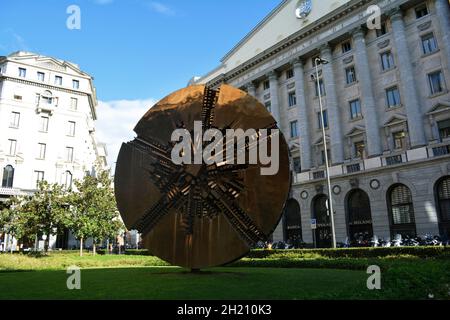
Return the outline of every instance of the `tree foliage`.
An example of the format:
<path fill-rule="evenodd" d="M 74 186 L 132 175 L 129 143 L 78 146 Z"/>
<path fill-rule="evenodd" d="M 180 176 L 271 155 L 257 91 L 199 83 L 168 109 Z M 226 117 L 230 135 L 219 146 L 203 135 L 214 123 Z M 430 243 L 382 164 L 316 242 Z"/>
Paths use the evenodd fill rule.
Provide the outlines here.
<path fill-rule="evenodd" d="M 81 180 L 74 180 L 75 190 L 66 190 L 63 186 L 56 184 L 50 184 L 45 181 L 40 182 L 37 190 L 32 196 L 14 197 L 7 202 L 5 208 L 0 211 L 0 231 L 11 235 L 17 239 L 41 237 L 44 235 L 44 251 L 48 250 L 50 237 L 69 229 L 76 239 L 80 240 L 80 253 L 82 254 L 83 241 L 89 238 L 93 239 L 94 246 L 103 240 L 114 240 L 124 227 L 117 210 L 111 179 L 108 171 L 101 170 L 94 176 L 87 175 Z"/>

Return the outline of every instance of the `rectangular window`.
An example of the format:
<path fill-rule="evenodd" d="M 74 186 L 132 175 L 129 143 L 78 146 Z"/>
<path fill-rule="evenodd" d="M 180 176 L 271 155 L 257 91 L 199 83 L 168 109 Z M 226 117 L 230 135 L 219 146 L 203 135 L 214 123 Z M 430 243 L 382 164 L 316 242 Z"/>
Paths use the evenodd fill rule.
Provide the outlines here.
<path fill-rule="evenodd" d="M 355 69 L 353 66 L 345 69 L 346 75 L 346 80 L 347 84 L 351 84 L 355 82 L 356 82 L 356 74 Z"/>
<path fill-rule="evenodd" d="M 387 104 L 388 108 L 397 107 L 395 106 L 400 106 L 401 103 L 400 98 L 400 94 L 398 88 L 399 87 L 393 87 L 386 90 L 386 94 Z"/>
<path fill-rule="evenodd" d="M 296 120 L 291 122 L 290 123 L 290 128 L 291 138 L 295 138 L 298 137 L 298 121 Z"/>
<path fill-rule="evenodd" d="M 270 113 L 271 111 L 271 101 L 267 101 L 264 103 L 266 108 Z"/>
<path fill-rule="evenodd" d="M 361 109 L 361 104 L 359 99 L 355 100 L 354 100 L 349 103 L 350 105 L 351 120 L 352 119 L 359 118 L 362 116 Z"/>
<path fill-rule="evenodd" d="M 348 52 L 352 50 L 351 42 L 349 41 L 342 44 L 342 53 L 344 53 Z"/>
<path fill-rule="evenodd" d="M 393 133 L 394 147 L 396 149 L 403 149 L 405 146 L 405 138 L 406 136 L 404 131 L 401 131 Z"/>
<path fill-rule="evenodd" d="M 429 14 L 426 4 L 423 4 L 415 8 L 416 17 L 417 19 L 421 18 Z"/>
<path fill-rule="evenodd" d="M 55 85 L 57 85 L 61 86 L 62 84 L 62 77 L 60 76 L 55 76 Z"/>
<path fill-rule="evenodd" d="M 76 123 L 73 121 L 68 121 L 67 134 L 69 136 L 74 137 L 75 135 L 75 131 Z"/>
<path fill-rule="evenodd" d="M 376 36 L 379 37 L 380 37 L 386 34 L 387 33 L 387 29 L 385 21 L 384 23 L 382 23 L 380 28 L 378 29 L 376 29 Z"/>
<path fill-rule="evenodd" d="M 328 128 L 328 121 L 327 110 L 324 110 L 323 112 L 323 116 L 324 120 L 325 128 Z M 318 112 L 317 114 L 318 122 L 318 126 L 320 130 L 322 127 L 322 118 L 320 112 Z"/>
<path fill-rule="evenodd" d="M 71 102 L 70 106 L 71 110 L 77 110 L 78 99 L 76 98 L 71 98 Z"/>
<path fill-rule="evenodd" d="M 20 118 L 20 113 L 18 112 L 11 112 L 10 121 L 10 127 L 13 128 L 19 128 Z"/>
<path fill-rule="evenodd" d="M 319 79 L 319 83 L 318 84 L 316 80 L 315 83 L 315 93 L 317 98 L 319 95 L 319 89 L 321 95 L 324 96 L 326 95 L 325 88 L 324 84 L 323 79 Z"/>
<path fill-rule="evenodd" d="M 46 155 L 46 144 L 42 143 L 38 143 L 38 151 L 37 158 L 41 160 L 44 160 Z"/>
<path fill-rule="evenodd" d="M 66 161 L 69 162 L 73 162 L 73 151 L 74 151 L 73 147 L 66 147 Z"/>
<path fill-rule="evenodd" d="M 289 92 L 288 95 L 288 103 L 289 107 L 295 106 L 297 102 L 296 101 L 296 93 L 294 90 L 293 92 Z"/>
<path fill-rule="evenodd" d="M 286 79 L 290 79 L 294 77 L 294 70 L 292 69 L 290 69 L 286 71 Z"/>
<path fill-rule="evenodd" d="M 49 118 L 45 116 L 41 116 L 40 121 L 39 131 L 42 132 L 48 132 L 48 130 Z"/>
<path fill-rule="evenodd" d="M 44 82 L 45 80 L 45 74 L 42 72 L 37 72 L 37 77 L 38 81 Z"/>
<path fill-rule="evenodd" d="M 365 145 L 364 141 L 354 142 L 354 147 L 355 157 L 358 158 L 363 159 L 365 156 Z"/>
<path fill-rule="evenodd" d="M 437 51 L 438 48 L 436 38 L 435 38 L 433 33 L 431 33 L 421 37 L 422 41 L 422 45 L 423 53 L 425 54 L 429 54 L 434 52 Z"/>
<path fill-rule="evenodd" d="M 17 141 L 13 139 L 10 139 L 8 140 L 9 144 L 9 155 L 11 156 L 15 156 L 16 154 Z"/>
<path fill-rule="evenodd" d="M 325 154 L 324 150 L 321 150 L 321 155 L 322 165 L 325 165 L 326 163 Z M 328 148 L 327 151 L 328 162 L 331 163 L 331 156 L 330 151 Z"/>
<path fill-rule="evenodd" d="M 295 173 L 301 173 L 301 159 L 300 157 L 296 157 L 294 158 L 293 159 L 293 168 Z"/>
<path fill-rule="evenodd" d="M 34 176 L 36 184 L 36 188 L 39 188 L 39 183 L 43 181 L 44 181 L 44 172 L 42 171 L 34 171 Z"/>
<path fill-rule="evenodd" d="M 267 80 L 263 82 L 263 88 L 264 90 L 268 90 L 270 87 L 270 82 Z"/>
<path fill-rule="evenodd" d="M 26 69 L 24 68 L 19 68 L 19 77 L 21 77 L 25 78 L 26 76 Z"/>
<path fill-rule="evenodd" d="M 437 123 L 439 134 L 441 141 L 445 139 L 446 139 L 450 138 L 450 119 L 446 119 L 448 120 L 441 121 Z"/>
<path fill-rule="evenodd" d="M 21 101 L 22 101 L 22 96 L 20 95 L 14 95 L 14 100 Z"/>
<path fill-rule="evenodd" d="M 73 85 L 73 89 L 79 89 L 79 80 L 72 80 Z"/>
<path fill-rule="evenodd" d="M 389 51 L 383 53 L 379 56 L 381 56 L 382 68 L 384 70 L 388 70 L 394 67 L 395 66 L 394 61 L 394 59 L 392 53 Z"/>
<path fill-rule="evenodd" d="M 437 71 L 430 74 L 428 76 L 430 86 L 430 90 L 431 94 L 432 95 L 440 93 L 444 91 L 444 84 L 443 75 L 441 71 Z"/>

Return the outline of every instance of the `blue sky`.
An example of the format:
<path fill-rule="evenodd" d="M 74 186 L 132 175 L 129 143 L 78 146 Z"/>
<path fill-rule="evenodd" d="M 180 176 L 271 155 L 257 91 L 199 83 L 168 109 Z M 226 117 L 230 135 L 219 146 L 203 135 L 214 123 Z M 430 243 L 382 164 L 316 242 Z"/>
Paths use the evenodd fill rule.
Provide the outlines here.
<path fill-rule="evenodd" d="M 3 14 L 0 20 L 0 56 L 19 50 L 25 50 L 77 63 L 80 68 L 93 76 L 99 102 L 97 110 L 96 132 L 98 140 L 107 144 L 109 162 L 113 169 L 121 144 L 132 139 L 135 135 L 133 129 L 137 122 L 155 102 L 174 91 L 186 86 L 191 76 L 204 74 L 217 66 L 224 55 L 282 0 L 192 0 L 188 1 L 172 0 L 168 1 L 132 0 L 0 0 Z M 81 30 L 69 30 L 66 26 L 68 5 L 79 5 L 81 12 Z"/>
<path fill-rule="evenodd" d="M 52 56 L 77 63 L 85 71 L 94 76 L 99 99 L 103 101 L 160 98 L 179 88 L 184 87 L 191 76 L 203 74 L 218 65 L 220 58 L 278 4 L 281 0 L 193 0 L 189 1 L 111 0 L 1 0 L 3 13 L 0 22 L 0 56 L 19 50 L 26 50 Z M 66 28 L 67 7 L 73 3 L 81 8 L 81 30 L 70 30 Z"/>

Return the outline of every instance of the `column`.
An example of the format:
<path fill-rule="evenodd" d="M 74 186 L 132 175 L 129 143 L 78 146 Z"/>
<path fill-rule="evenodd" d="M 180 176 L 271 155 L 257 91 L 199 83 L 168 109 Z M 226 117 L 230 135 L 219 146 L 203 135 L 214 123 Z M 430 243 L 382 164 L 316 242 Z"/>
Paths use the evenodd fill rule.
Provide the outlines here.
<path fill-rule="evenodd" d="M 328 115 L 328 122 L 330 133 L 330 140 L 331 159 L 333 164 L 337 164 L 342 163 L 344 159 L 343 152 L 343 140 L 340 116 L 339 115 L 336 87 L 333 71 L 332 58 L 332 54 L 331 49 L 328 45 L 324 45 L 321 49 L 321 57 L 330 62 L 327 64 L 322 64 L 322 72 L 325 86 L 326 96 L 326 107 Z"/>
<path fill-rule="evenodd" d="M 391 21 L 398 60 L 396 64 L 399 70 L 402 89 L 403 94 L 402 97 L 406 109 L 408 121 L 408 125 L 410 136 L 411 147 L 413 148 L 422 146 L 426 144 L 424 129 L 420 107 L 418 92 L 416 84 L 414 80 L 414 74 L 409 50 L 407 42 L 404 23 L 401 11 L 398 7 L 391 12 Z"/>
<path fill-rule="evenodd" d="M 280 113 L 279 110 L 278 89 L 278 77 L 275 71 L 273 69 L 268 75 L 269 80 L 270 84 L 270 91 L 271 109 L 273 117 L 274 117 L 277 122 L 278 126 L 281 131 Z"/>
<path fill-rule="evenodd" d="M 256 90 L 255 86 L 253 82 L 249 82 L 246 86 L 248 94 L 256 98 Z"/>
<path fill-rule="evenodd" d="M 441 46 L 444 50 L 446 54 L 446 64 L 450 70 L 450 12 L 450 8 L 448 0 L 436 0 L 435 2 L 436 10 L 436 14 L 438 18 L 438 22 L 441 30 L 442 38 L 442 46 Z"/>
<path fill-rule="evenodd" d="M 361 28 L 358 28 L 353 31 L 353 37 L 355 48 L 355 54 L 357 78 L 360 82 L 361 94 L 361 101 L 363 112 L 366 129 L 367 141 L 367 149 L 369 157 L 380 155 L 382 152 L 379 125 L 374 94 L 368 58 L 364 32 Z"/>
<path fill-rule="evenodd" d="M 301 158 L 301 165 L 302 171 L 308 171 L 311 167 L 311 151 L 310 128 L 308 120 L 307 104 L 305 94 L 305 90 L 304 69 L 303 62 L 299 58 L 292 61 L 294 73 L 295 87 L 297 106 L 299 129 L 300 148 Z"/>

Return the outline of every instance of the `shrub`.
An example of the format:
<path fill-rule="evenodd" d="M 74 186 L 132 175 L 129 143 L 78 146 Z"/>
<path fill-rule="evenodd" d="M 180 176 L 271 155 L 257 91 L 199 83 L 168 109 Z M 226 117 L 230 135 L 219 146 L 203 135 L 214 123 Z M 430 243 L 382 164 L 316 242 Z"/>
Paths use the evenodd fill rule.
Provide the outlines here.
<path fill-rule="evenodd" d="M 450 247 L 446 246 L 431 246 L 429 247 L 379 247 L 357 248 L 322 249 L 301 249 L 279 250 L 251 250 L 247 256 L 248 258 L 261 259 L 270 257 L 274 255 L 280 255 L 293 258 L 294 257 L 303 257 L 306 255 L 316 254 L 323 257 L 334 258 L 340 258 L 344 257 L 355 258 L 375 258 L 393 256 L 408 255 L 423 258 L 429 258 L 450 257 Z"/>

